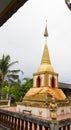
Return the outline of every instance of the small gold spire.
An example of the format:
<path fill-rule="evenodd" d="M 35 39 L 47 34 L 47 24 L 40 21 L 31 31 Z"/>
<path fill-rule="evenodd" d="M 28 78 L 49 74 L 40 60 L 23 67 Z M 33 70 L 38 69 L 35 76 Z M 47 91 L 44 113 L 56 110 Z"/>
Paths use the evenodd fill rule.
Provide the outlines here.
<path fill-rule="evenodd" d="M 51 64 L 49 53 L 49 52 L 47 44 L 47 38 L 48 34 L 47 29 L 47 23 L 46 25 L 44 34 L 45 38 L 45 44 L 42 57 L 40 66 L 39 67 L 38 72 L 46 72 L 44 71 L 50 72 L 54 72 L 54 70 Z"/>
<path fill-rule="evenodd" d="M 51 64 L 50 60 L 49 53 L 48 49 L 47 44 L 45 44 L 43 54 L 41 62 L 41 64 L 44 63 Z"/>
<path fill-rule="evenodd" d="M 48 34 L 47 27 L 47 20 L 46 20 L 45 33 L 44 31 L 45 40 L 45 44 L 43 54 L 41 63 L 45 63 L 50 64 L 50 60 L 49 53 L 47 45 L 47 38 Z"/>
<path fill-rule="evenodd" d="M 48 37 L 47 25 L 47 21 L 46 19 L 46 23 L 44 35 L 46 37 Z"/>

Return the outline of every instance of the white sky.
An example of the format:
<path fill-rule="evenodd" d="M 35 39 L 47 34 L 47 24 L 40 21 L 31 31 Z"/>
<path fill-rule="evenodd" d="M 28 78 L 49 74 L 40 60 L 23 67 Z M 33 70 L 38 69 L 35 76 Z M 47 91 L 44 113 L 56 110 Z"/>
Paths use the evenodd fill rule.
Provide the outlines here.
<path fill-rule="evenodd" d="M 19 68 L 24 71 L 24 77 L 29 77 L 31 78 L 33 73 L 37 71 L 40 64 L 41 59 L 43 51 L 44 43 L 44 37 L 43 35 L 45 27 L 45 22 L 47 18 L 47 24 L 49 36 L 48 39 L 48 47 L 49 49 L 51 62 L 55 72 L 59 73 L 59 81 L 62 82 L 71 83 L 71 13 L 69 9 L 67 7 L 64 1 L 65 0 L 29 0 L 29 1 L 25 3 L 25 5 L 16 12 L 0 29 L 0 59 L 4 53 L 4 55 L 5 55 L 9 54 L 11 57 L 11 61 L 19 61 L 19 65 L 18 63 L 15 67 L 17 69 Z"/>

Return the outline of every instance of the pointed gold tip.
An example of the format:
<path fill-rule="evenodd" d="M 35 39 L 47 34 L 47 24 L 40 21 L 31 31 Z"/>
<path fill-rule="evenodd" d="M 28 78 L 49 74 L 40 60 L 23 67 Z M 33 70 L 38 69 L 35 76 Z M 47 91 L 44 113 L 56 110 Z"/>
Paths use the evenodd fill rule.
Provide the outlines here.
<path fill-rule="evenodd" d="M 47 25 L 47 21 L 46 19 L 46 23 L 44 35 L 46 37 L 48 37 Z"/>
<path fill-rule="evenodd" d="M 50 60 L 49 53 L 48 49 L 47 44 L 45 44 L 43 54 L 41 62 L 42 65 L 42 63 L 51 64 Z"/>

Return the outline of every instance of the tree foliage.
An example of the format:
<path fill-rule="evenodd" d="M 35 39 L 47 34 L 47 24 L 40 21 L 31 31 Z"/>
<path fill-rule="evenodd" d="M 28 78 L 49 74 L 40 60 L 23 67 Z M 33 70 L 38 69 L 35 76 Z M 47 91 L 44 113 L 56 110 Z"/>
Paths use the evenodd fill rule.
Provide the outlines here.
<path fill-rule="evenodd" d="M 21 97 L 23 98 L 28 90 L 32 87 L 33 81 L 32 79 L 27 80 L 29 81 L 26 80 L 24 84 L 20 84 L 15 87 L 16 86 L 10 86 L 12 87 L 6 86 L 2 88 L 2 92 L 8 93 L 9 96 L 11 96 L 12 102 L 16 102 L 20 101 Z M 26 79 L 28 79 L 27 77 Z"/>
<path fill-rule="evenodd" d="M 1 77 L 0 83 L 1 81 L 2 86 L 4 86 L 4 84 L 8 84 L 9 86 L 9 83 L 16 82 L 19 80 L 19 74 L 18 73 L 22 70 L 19 69 L 15 70 L 11 70 L 11 67 L 15 64 L 19 62 L 17 61 L 11 62 L 11 59 L 9 55 L 6 55 L 5 57 L 4 53 L 2 57 L 0 60 L 0 77 L 1 75 L 0 79 Z"/>
<path fill-rule="evenodd" d="M 0 83 L 2 84 L 2 88 L 0 88 L 0 92 L 5 93 L 9 96 L 11 97 L 11 101 L 15 103 L 16 102 L 20 101 L 21 97 L 23 98 L 28 90 L 32 87 L 33 81 L 33 80 L 29 78 L 24 78 L 24 80 L 23 78 L 24 82 L 22 85 L 20 79 L 19 78 L 19 74 L 17 73 L 22 72 L 22 73 L 24 72 L 19 69 L 17 70 L 11 70 L 11 68 L 14 64 L 18 63 L 18 61 L 12 62 L 11 63 L 11 59 L 9 55 L 3 55 L 1 59 L 0 60 Z"/>

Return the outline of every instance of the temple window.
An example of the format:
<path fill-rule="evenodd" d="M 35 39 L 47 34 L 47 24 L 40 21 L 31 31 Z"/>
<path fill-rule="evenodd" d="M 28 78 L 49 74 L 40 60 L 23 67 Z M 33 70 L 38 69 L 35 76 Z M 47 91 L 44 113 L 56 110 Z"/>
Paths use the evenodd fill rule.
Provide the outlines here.
<path fill-rule="evenodd" d="M 41 84 L 41 79 L 39 75 L 36 80 L 36 87 L 39 88 Z"/>
<path fill-rule="evenodd" d="M 53 76 L 51 79 L 51 87 L 54 88 L 55 88 L 55 78 Z"/>

